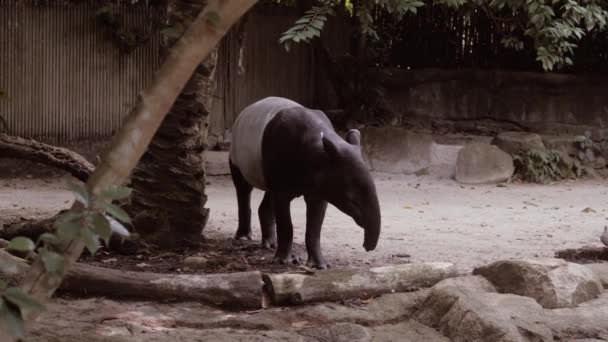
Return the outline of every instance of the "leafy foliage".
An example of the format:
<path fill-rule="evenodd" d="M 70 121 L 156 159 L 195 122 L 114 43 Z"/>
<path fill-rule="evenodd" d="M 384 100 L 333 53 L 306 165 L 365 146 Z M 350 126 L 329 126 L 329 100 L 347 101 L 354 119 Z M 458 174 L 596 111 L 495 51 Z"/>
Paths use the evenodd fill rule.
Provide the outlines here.
<path fill-rule="evenodd" d="M 331 3 L 322 4 L 321 6 L 315 6 L 308 10 L 302 18 L 298 19 L 290 29 L 283 33 L 283 34 L 279 40 L 280 43 L 284 43 L 285 48 L 289 51 L 292 42 L 296 43 L 303 42 L 308 42 L 315 37 L 319 37 L 322 30 L 323 29 L 329 15 L 334 15 L 333 8 L 336 4 Z"/>
<path fill-rule="evenodd" d="M 105 2 L 96 12 L 95 17 L 96 21 L 104 30 L 108 37 L 122 53 L 129 53 L 148 40 L 151 36 L 152 32 L 145 32 L 145 30 L 139 30 L 127 27 L 124 23 L 122 16 L 117 9 L 118 4 Z M 131 3 L 135 3 L 139 0 L 136 0 Z M 152 27 L 161 25 L 153 25 Z"/>
<path fill-rule="evenodd" d="M 68 187 L 74 195 L 76 201 L 82 206 L 77 206 L 59 216 L 54 225 L 56 234 L 46 233 L 41 235 L 36 242 L 24 237 L 17 237 L 11 240 L 7 248 L 14 251 L 27 253 L 31 255 L 38 254 L 44 266 L 52 281 L 60 282 L 65 272 L 65 262 L 62 252 L 64 247 L 73 240 L 78 238 L 83 240 L 90 253 L 94 255 L 101 245 L 99 241 L 101 238 L 107 246 L 113 233 L 128 237 L 129 233 L 122 223 L 129 223 L 130 219 L 127 213 L 111 201 L 124 199 L 130 196 L 132 190 L 124 187 L 113 186 L 106 189 L 99 195 L 95 196 L 89 192 L 83 183 L 69 180 Z M 0 281 L 0 319 L 14 337 L 22 338 L 24 333 L 23 312 L 27 310 L 34 311 L 41 311 L 45 308 L 20 289 L 15 287 L 7 288 L 7 284 Z"/>
<path fill-rule="evenodd" d="M 433 3 L 439 4 L 452 8 L 462 9 L 462 15 L 466 17 L 471 9 L 480 9 L 486 12 L 488 16 L 498 23 L 497 27 L 506 27 L 501 42 L 505 47 L 520 50 L 524 48 L 524 40 L 529 40 L 536 51 L 536 59 L 545 70 L 549 71 L 573 64 L 571 57 L 580 39 L 591 32 L 605 29 L 608 17 L 607 4 L 599 0 L 578 1 L 574 0 L 433 0 Z M 354 3 L 355 13 L 361 32 L 375 39 L 380 37 L 374 29 L 374 15 L 379 10 L 392 16 L 399 20 L 406 14 L 415 15 L 420 7 L 424 6 L 425 2 L 421 0 L 359 0 Z M 321 15 L 346 4 L 342 2 L 329 2 L 320 7 L 314 7 L 301 18 L 281 37 L 280 42 L 288 46 L 292 42 L 307 42 L 311 39 L 319 36 L 325 22 L 326 17 Z M 315 29 L 310 29 L 314 22 Z"/>
<path fill-rule="evenodd" d="M 562 158 L 560 154 L 556 152 L 537 149 L 533 149 L 525 152 L 522 152 L 514 156 L 515 171 L 515 175 L 525 181 L 545 184 L 549 182 L 579 176 L 581 171 L 580 166 L 576 163 L 570 165 Z"/>

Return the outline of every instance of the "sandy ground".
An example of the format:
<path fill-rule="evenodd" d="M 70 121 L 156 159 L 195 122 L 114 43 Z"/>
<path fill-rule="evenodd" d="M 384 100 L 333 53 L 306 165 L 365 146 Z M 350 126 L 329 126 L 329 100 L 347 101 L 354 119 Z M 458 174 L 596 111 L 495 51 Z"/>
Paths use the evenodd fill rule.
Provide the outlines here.
<path fill-rule="evenodd" d="M 498 259 L 542 256 L 553 256 L 555 250 L 600 244 L 599 238 L 604 226 L 608 224 L 608 185 L 605 181 L 593 180 L 565 182 L 551 185 L 509 184 L 502 188 L 494 185 L 474 186 L 463 186 L 444 176 L 436 175 L 416 176 L 375 174 L 382 210 L 382 230 L 380 243 L 375 251 L 365 252 L 362 246 L 363 233 L 350 218 L 331 206 L 328 210 L 322 234 L 322 248 L 330 263 L 337 260 L 363 263 L 442 261 L 454 262 L 462 271 Z M 0 224 L 15 220 L 49 216 L 70 204 L 72 196 L 63 189 L 60 179 L 0 179 Z M 212 216 L 206 229 L 207 235 L 231 237 L 237 224 L 237 209 L 234 191 L 229 177 L 214 177 L 209 179 L 208 194 Z M 304 201 L 300 198 L 294 201 L 292 208 L 296 242 L 304 243 L 305 211 Z M 263 192 L 254 191 L 252 203 L 254 239 L 260 238 L 257 210 Z"/>

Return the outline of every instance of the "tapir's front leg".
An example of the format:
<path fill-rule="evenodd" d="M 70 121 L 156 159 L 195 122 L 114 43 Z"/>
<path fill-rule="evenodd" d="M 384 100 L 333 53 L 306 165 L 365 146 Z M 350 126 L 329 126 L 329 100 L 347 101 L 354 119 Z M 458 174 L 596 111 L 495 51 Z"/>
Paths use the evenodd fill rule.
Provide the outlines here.
<path fill-rule="evenodd" d="M 291 220 L 290 205 L 292 197 L 284 194 L 276 193 L 272 193 L 274 208 L 276 219 L 277 248 L 274 261 L 282 264 L 299 263 L 298 259 L 292 254 L 293 230 L 293 225 Z"/>
<path fill-rule="evenodd" d="M 327 202 L 314 196 L 306 195 L 304 197 L 307 206 L 306 217 L 306 227 L 305 240 L 308 257 L 307 266 L 319 269 L 325 269 L 330 267 L 323 256 L 321 251 L 320 240 L 321 230 L 327 207 Z"/>
<path fill-rule="evenodd" d="M 251 227 L 251 214 L 250 199 L 253 188 L 245 179 L 238 168 L 229 161 L 232 179 L 236 189 L 238 208 L 238 227 L 235 235 L 235 239 L 240 240 L 251 240 L 252 236 Z"/>

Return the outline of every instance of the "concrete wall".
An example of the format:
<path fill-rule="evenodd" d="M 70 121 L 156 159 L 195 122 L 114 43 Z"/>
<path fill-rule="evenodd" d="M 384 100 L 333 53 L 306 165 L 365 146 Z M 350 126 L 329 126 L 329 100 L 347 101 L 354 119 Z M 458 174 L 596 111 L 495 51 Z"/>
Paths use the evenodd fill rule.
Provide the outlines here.
<path fill-rule="evenodd" d="M 513 122 L 540 131 L 579 125 L 596 128 L 608 128 L 608 79 L 597 76 L 583 76 L 518 72 L 469 70 L 434 70 L 395 71 L 387 84 L 389 88 L 387 94 L 392 109 L 404 117 L 459 120 L 491 119 L 500 121 Z"/>

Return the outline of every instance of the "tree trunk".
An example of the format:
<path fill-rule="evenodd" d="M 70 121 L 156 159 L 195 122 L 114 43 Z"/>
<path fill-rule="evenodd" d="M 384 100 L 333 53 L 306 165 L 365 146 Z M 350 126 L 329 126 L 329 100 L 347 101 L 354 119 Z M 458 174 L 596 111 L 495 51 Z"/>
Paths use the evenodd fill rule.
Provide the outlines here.
<path fill-rule="evenodd" d="M 351 269 L 318 271 L 314 275 L 296 274 L 264 274 L 263 277 L 265 290 L 271 302 L 276 305 L 285 304 L 298 304 L 327 301 L 338 301 L 353 298 L 367 298 L 389 293 L 410 291 L 425 287 L 429 287 L 444 279 L 458 275 L 452 263 L 422 263 L 418 264 L 393 265 L 366 269 Z"/>
<path fill-rule="evenodd" d="M 134 191 L 130 210 L 134 215 L 134 228 L 144 239 L 161 247 L 173 247 L 199 241 L 210 211 L 205 206 L 207 199 L 205 192 L 205 174 L 203 152 L 206 148 L 210 105 L 210 100 L 213 94 L 213 77 L 217 56 L 217 48 L 198 66 L 172 107 L 134 172 L 131 185 Z M 187 27 L 202 8 L 204 1 L 174 1 L 169 16 L 170 25 L 174 28 Z M 176 40 L 176 36 L 164 35 L 161 54 L 165 56 Z"/>
<path fill-rule="evenodd" d="M 256 271 L 221 274 L 195 275 L 188 274 L 180 275 L 122 271 L 76 263 L 66 277 L 60 289 L 70 293 L 91 296 L 100 296 L 119 299 L 123 298 L 162 301 L 172 300 L 195 301 L 228 309 L 259 309 L 263 308 L 262 274 Z"/>
<path fill-rule="evenodd" d="M 14 158 L 37 162 L 69 172 L 74 177 L 85 183 L 94 170 L 94 166 L 83 157 L 77 153 L 67 149 L 50 145 L 29 139 L 25 139 L 18 137 L 0 133 L 0 158 Z"/>

